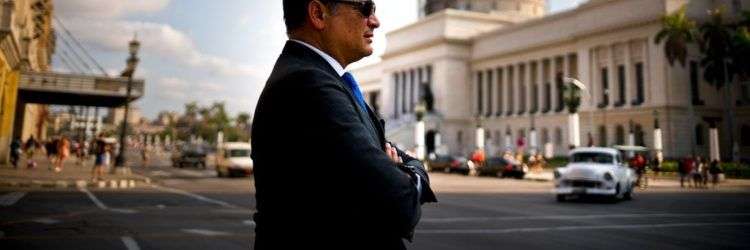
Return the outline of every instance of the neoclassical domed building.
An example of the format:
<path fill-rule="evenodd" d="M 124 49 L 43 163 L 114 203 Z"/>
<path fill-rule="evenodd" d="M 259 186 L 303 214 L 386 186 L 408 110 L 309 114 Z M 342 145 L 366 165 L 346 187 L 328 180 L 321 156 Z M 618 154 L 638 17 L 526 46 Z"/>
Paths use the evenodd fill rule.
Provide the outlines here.
<path fill-rule="evenodd" d="M 691 47 L 686 67 L 668 64 L 661 44 L 654 43 L 654 37 L 662 27 L 661 18 L 687 4 L 690 18 L 700 21 L 706 20 L 706 10 L 725 4 L 731 16 L 750 7 L 749 0 L 590 0 L 571 10 L 547 15 L 545 0 L 420 0 L 420 19 L 414 23 L 388 33 L 386 50 L 380 62 L 353 70 L 370 102 L 386 120 L 387 137 L 403 147 L 412 149 L 416 144 L 414 130 L 416 105 L 421 102 L 427 105 L 426 126 L 427 151 L 444 151 L 451 154 L 465 155 L 477 146 L 477 136 L 484 136 L 484 145 L 491 155 L 506 149 L 515 149 L 518 138 L 523 138 L 528 149 L 530 145 L 551 155 L 566 155 L 569 147 L 568 116 L 559 87 L 564 76 L 579 79 L 587 88 L 580 110 L 580 143 L 607 146 L 632 143 L 654 148 L 656 126 L 662 130 L 662 146 L 665 157 L 680 157 L 693 152 L 708 156 L 712 133 L 719 132 L 716 140 L 725 156 L 729 154 L 728 135 L 724 125 L 722 94 L 703 80 L 697 48 Z M 734 86 L 732 99 L 736 104 L 735 140 L 741 145 L 740 155 L 750 156 L 750 84 L 746 82 Z M 537 135 L 532 142 L 528 136 L 533 127 Z M 477 127 L 484 128 L 484 135 L 477 134 Z"/>

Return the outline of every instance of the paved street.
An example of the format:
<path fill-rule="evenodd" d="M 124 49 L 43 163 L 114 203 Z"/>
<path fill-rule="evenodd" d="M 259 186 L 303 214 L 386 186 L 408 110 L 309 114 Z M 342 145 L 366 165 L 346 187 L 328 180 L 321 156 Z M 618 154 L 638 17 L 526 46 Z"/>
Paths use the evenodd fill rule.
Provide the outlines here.
<path fill-rule="evenodd" d="M 432 178 L 440 203 L 425 205 L 422 220 L 410 249 L 631 249 L 635 248 L 660 249 L 749 249 L 750 243 L 750 185 L 743 181 L 734 181 L 716 190 L 681 189 L 671 180 L 659 180 L 647 190 L 638 190 L 634 200 L 613 204 L 590 199 L 563 203 L 557 203 L 549 192 L 552 186 L 550 182 L 469 177 L 455 174 L 433 173 Z M 163 160 L 158 160 L 148 167 L 134 167 L 135 172 L 153 179 L 155 184 L 142 184 L 130 189 L 70 188 L 0 188 L 0 249 L 247 249 L 253 240 L 253 224 L 251 216 L 254 206 L 252 178 L 217 178 L 211 166 L 207 170 L 191 168 L 175 169 Z"/>

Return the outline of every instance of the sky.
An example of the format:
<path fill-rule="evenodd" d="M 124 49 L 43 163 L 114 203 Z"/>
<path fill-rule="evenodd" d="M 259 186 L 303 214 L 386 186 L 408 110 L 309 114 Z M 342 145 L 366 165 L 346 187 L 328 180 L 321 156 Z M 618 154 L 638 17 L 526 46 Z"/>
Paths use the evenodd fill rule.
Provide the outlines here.
<path fill-rule="evenodd" d="M 146 118 L 153 119 L 161 111 L 183 112 L 185 103 L 195 101 L 204 106 L 216 101 L 224 102 L 231 115 L 240 112 L 252 113 L 263 86 L 286 40 L 281 1 L 277 0 L 226 0 L 216 1 L 192 0 L 55 0 L 55 14 L 64 26 L 110 76 L 119 74 L 125 67 L 128 42 L 135 36 L 141 43 L 139 54 L 140 61 L 135 76 L 146 81 L 146 95 L 135 103 Z M 376 62 L 386 47 L 385 36 L 387 32 L 412 23 L 417 19 L 417 0 L 375 0 L 381 27 L 375 31 L 374 55 L 348 67 L 350 68 Z M 91 63 L 75 63 L 74 42 L 63 35 L 58 35 L 56 52 L 52 63 L 54 71 L 94 74 L 103 74 Z M 575 7 L 581 0 L 548 0 L 548 6 L 551 13 L 562 11 Z M 65 32 L 57 21 L 54 28 L 59 32 Z"/>

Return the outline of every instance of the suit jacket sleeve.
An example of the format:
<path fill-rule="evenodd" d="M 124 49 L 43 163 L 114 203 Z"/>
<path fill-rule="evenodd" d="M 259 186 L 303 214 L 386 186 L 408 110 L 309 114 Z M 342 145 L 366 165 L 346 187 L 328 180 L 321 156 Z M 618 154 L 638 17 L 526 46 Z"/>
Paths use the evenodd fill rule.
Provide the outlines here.
<path fill-rule="evenodd" d="M 421 182 L 420 204 L 431 202 L 437 202 L 436 196 L 432 190 L 430 184 L 429 176 L 425 170 L 423 163 L 417 159 L 407 154 L 402 150 L 396 147 L 399 157 L 405 162 L 399 167 L 404 171 L 411 175 L 414 180 L 416 180 L 418 175 Z"/>
<path fill-rule="evenodd" d="M 389 159 L 374 135 L 367 130 L 357 112 L 348 91 L 343 88 L 338 79 L 328 74 L 313 70 L 298 72 L 289 79 L 306 83 L 303 88 L 305 92 L 299 105 L 304 112 L 312 112 L 308 115 L 314 119 L 315 128 L 320 130 L 319 134 L 324 135 L 325 145 L 329 145 L 327 152 L 334 156 L 332 167 L 337 167 L 336 171 L 344 171 L 345 176 L 350 176 L 354 181 L 344 181 L 351 186 L 341 187 L 357 190 L 356 200 L 371 208 L 377 209 L 378 213 L 371 215 L 372 219 L 366 222 L 376 226 L 394 230 L 386 233 L 397 233 L 400 237 L 409 238 L 421 215 L 421 211 L 418 192 L 409 175 L 401 171 L 396 164 Z"/>

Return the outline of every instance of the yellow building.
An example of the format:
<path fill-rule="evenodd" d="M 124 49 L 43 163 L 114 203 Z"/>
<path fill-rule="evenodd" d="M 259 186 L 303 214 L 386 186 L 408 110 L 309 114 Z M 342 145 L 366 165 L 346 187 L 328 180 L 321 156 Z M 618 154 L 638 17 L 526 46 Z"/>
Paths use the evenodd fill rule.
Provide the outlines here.
<path fill-rule="evenodd" d="M 51 25 L 53 9 L 52 0 L 1 0 L 0 5 L 0 164 L 7 161 L 10 141 L 15 133 L 25 139 L 32 135 L 38 138 L 45 138 L 47 106 L 35 104 L 18 104 L 18 85 L 21 72 L 43 72 L 49 70 L 51 57 L 55 48 L 55 36 Z M 23 121 L 17 120 L 18 117 L 23 117 Z"/>

